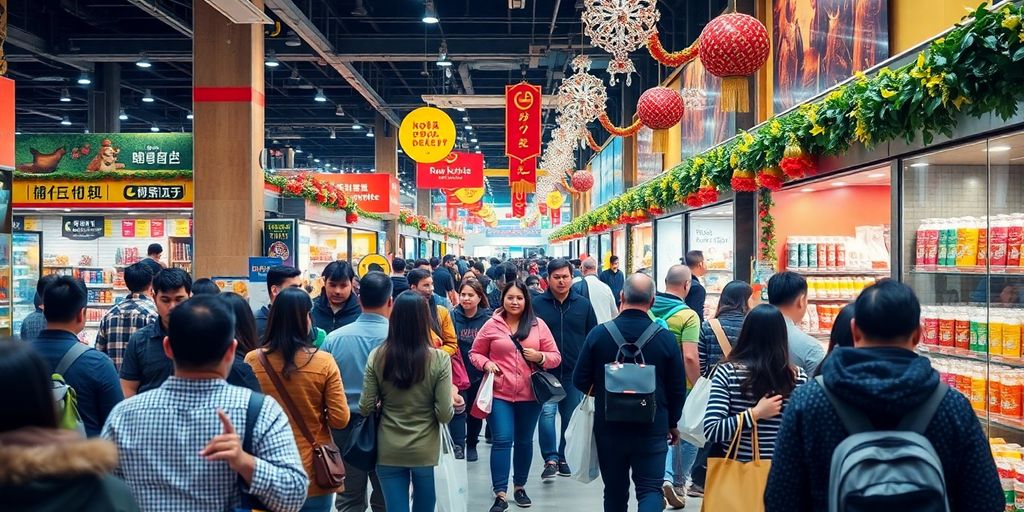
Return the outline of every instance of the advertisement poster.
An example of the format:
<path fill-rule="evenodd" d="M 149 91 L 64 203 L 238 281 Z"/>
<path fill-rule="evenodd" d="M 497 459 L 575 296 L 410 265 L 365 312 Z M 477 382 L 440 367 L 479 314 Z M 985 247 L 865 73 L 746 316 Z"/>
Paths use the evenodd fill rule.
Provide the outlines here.
<path fill-rule="evenodd" d="M 276 257 L 283 261 L 282 265 L 295 267 L 296 263 L 297 235 L 296 223 L 295 219 L 264 219 L 263 241 L 264 255 L 270 257 Z"/>
<path fill-rule="evenodd" d="M 416 185 L 420 189 L 482 188 L 484 184 L 484 159 L 482 154 L 455 151 L 451 153 L 439 162 L 429 163 L 418 163 Z"/>
<path fill-rule="evenodd" d="M 810 98 L 859 71 L 867 69 L 889 57 L 888 0 L 774 0 L 772 10 L 774 89 L 774 112 L 779 113 Z"/>
<path fill-rule="evenodd" d="M 681 122 L 681 154 L 684 159 L 705 151 L 735 134 L 735 114 L 731 112 L 724 112 L 720 105 L 721 79 L 708 73 L 699 60 L 695 60 L 684 68 L 681 75 L 680 92 L 684 100 L 685 110 Z"/>
<path fill-rule="evenodd" d="M 0 169 L 13 170 L 15 165 L 15 81 L 0 76 Z M 0 12 L 4 9 L 0 5 Z M 0 52 L 2 52 L 2 45 L 0 45 Z M 0 66 L 4 65 L 0 61 Z"/>
<path fill-rule="evenodd" d="M 62 216 L 62 236 L 67 239 L 83 241 L 100 239 L 104 234 L 104 217 L 100 216 Z"/>
<path fill-rule="evenodd" d="M 400 210 L 400 187 L 397 178 L 389 174 L 383 173 L 364 174 L 360 173 L 345 173 L 341 174 L 329 173 L 320 173 L 315 176 L 325 181 L 335 184 L 353 200 L 357 202 L 360 208 L 368 212 L 374 213 L 398 215 Z"/>
<path fill-rule="evenodd" d="M 424 163 L 438 162 L 451 152 L 456 142 L 456 129 L 453 121 L 444 111 L 433 107 L 420 107 L 409 113 L 403 120 L 399 129 L 399 143 L 407 156 L 417 162 Z"/>

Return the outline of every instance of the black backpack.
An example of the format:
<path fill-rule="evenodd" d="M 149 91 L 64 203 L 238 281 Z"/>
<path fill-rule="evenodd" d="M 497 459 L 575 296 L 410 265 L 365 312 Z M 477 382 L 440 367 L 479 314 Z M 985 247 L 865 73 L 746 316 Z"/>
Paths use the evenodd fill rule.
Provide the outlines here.
<path fill-rule="evenodd" d="M 657 409 L 656 396 L 657 378 L 654 366 L 645 363 L 642 348 L 663 329 L 658 323 L 652 323 L 634 343 L 626 342 L 613 320 L 602 324 L 619 346 L 615 361 L 606 364 L 604 369 L 605 381 L 605 421 L 640 423 L 653 423 Z M 626 358 L 632 358 L 632 362 L 626 362 Z"/>

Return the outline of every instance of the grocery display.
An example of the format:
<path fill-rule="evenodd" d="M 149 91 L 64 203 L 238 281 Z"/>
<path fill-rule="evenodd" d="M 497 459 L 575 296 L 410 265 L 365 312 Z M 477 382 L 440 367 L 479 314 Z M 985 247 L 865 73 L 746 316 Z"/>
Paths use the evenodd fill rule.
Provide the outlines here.
<path fill-rule="evenodd" d="M 42 246 L 42 232 L 33 232 L 17 231 L 12 234 L 13 246 L 12 253 L 13 265 L 12 269 L 13 287 L 13 332 L 19 332 L 23 319 L 35 310 L 36 283 L 42 274 L 41 262 Z"/>
<path fill-rule="evenodd" d="M 1024 260 L 1021 255 L 1024 238 L 1024 213 L 976 217 L 970 216 L 945 219 L 923 219 L 915 232 L 915 269 L 921 270 L 936 269 L 953 269 L 966 272 L 984 272 L 987 268 L 996 273 L 1003 272 L 1007 273 L 1024 272 Z"/>

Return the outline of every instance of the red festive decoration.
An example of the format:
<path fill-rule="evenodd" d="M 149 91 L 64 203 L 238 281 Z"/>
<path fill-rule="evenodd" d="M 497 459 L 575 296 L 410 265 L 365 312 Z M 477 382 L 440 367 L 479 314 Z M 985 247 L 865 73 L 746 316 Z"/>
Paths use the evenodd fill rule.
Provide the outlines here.
<path fill-rule="evenodd" d="M 719 194 L 717 188 L 709 183 L 703 184 L 699 188 L 696 194 L 702 204 L 711 204 L 717 202 L 719 198 Z"/>
<path fill-rule="evenodd" d="M 689 47 L 683 50 L 676 52 L 668 52 L 662 45 L 659 34 L 655 32 L 648 38 L 647 43 L 648 50 L 651 56 L 660 63 L 666 66 L 677 67 L 687 63 L 695 59 L 699 53 L 699 40 Z"/>
<path fill-rule="evenodd" d="M 735 169 L 731 179 L 731 185 L 734 191 L 739 192 L 753 192 L 757 190 L 757 184 L 754 172 L 743 169 Z"/>
<path fill-rule="evenodd" d="M 350 212 L 346 214 L 346 223 L 351 224 L 353 224 L 357 222 L 359 218 L 357 214 L 353 212 Z"/>
<path fill-rule="evenodd" d="M 637 104 L 637 114 L 640 120 L 645 126 L 656 130 L 667 129 L 679 123 L 684 113 L 684 102 L 678 91 L 665 87 L 659 87 L 648 88 L 640 97 Z"/>
<path fill-rule="evenodd" d="M 643 123 L 638 119 L 627 127 L 621 128 L 615 126 L 607 115 L 608 114 L 602 112 L 599 118 L 601 124 L 610 134 L 622 137 L 626 137 L 634 135 L 643 127 Z"/>
<path fill-rule="evenodd" d="M 594 182 L 594 178 L 591 172 L 584 170 L 579 170 L 574 172 L 571 179 L 571 184 L 573 189 L 579 192 L 586 192 L 592 189 Z"/>
<path fill-rule="evenodd" d="M 784 173 L 777 167 L 770 167 L 761 170 L 757 175 L 757 185 L 771 191 L 777 191 L 781 189 L 785 180 Z"/>
<path fill-rule="evenodd" d="M 723 111 L 749 112 L 749 98 L 747 76 L 752 75 L 766 63 L 770 52 L 770 40 L 765 26 L 757 19 L 749 15 L 737 13 L 730 13 L 716 17 L 705 26 L 700 37 L 699 55 L 702 63 L 710 74 L 723 79 L 721 100 Z"/>
<path fill-rule="evenodd" d="M 704 204 L 701 199 L 698 193 L 694 192 L 694 193 L 687 194 L 684 201 L 686 205 L 692 208 L 699 208 Z"/>
<path fill-rule="evenodd" d="M 793 141 L 784 149 L 784 155 L 779 164 L 779 166 L 789 178 L 798 179 L 803 177 L 814 170 L 815 166 L 815 162 L 813 158 L 805 153 L 801 147 Z"/>
<path fill-rule="evenodd" d="M 592 151 L 597 152 L 601 151 L 602 147 L 597 143 L 592 134 L 588 131 L 586 135 L 587 137 L 587 142 L 588 146 Z"/>

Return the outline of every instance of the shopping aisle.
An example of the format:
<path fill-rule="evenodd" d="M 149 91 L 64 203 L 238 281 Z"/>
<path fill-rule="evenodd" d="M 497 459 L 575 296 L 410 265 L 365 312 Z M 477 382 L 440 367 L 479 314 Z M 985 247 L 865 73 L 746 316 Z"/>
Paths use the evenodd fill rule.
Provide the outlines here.
<path fill-rule="evenodd" d="M 603 506 L 603 485 L 600 479 L 588 484 L 583 484 L 566 477 L 558 477 L 551 483 L 541 483 L 540 474 L 542 470 L 539 446 L 535 443 L 534 463 L 526 489 L 533 502 L 533 506 L 528 510 L 542 512 L 565 512 L 576 510 L 601 511 Z M 491 446 L 482 441 L 478 447 L 480 460 L 469 464 L 469 512 L 486 512 L 493 503 L 493 495 L 491 489 L 489 458 Z M 687 498 L 685 511 L 699 511 L 701 507 L 701 499 Z M 636 511 L 636 501 L 631 497 L 629 511 Z M 509 512 L 514 512 L 518 508 L 511 499 Z"/>

